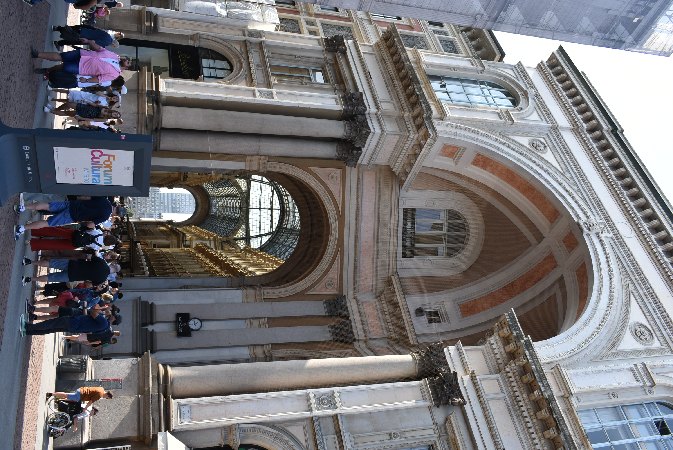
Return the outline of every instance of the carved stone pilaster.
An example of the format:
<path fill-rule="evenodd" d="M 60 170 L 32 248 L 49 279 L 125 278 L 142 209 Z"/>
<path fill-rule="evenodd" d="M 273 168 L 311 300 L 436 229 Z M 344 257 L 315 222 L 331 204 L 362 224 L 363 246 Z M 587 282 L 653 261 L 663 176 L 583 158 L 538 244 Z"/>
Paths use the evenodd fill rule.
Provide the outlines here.
<path fill-rule="evenodd" d="M 362 92 L 352 92 L 342 95 L 343 112 L 342 114 L 344 119 L 352 118 L 358 115 L 362 115 L 366 113 L 367 109 L 366 105 L 364 101 L 364 96 Z"/>
<path fill-rule="evenodd" d="M 344 121 L 346 129 L 344 138 L 352 142 L 355 147 L 363 147 L 365 144 L 371 132 L 365 116 L 361 115 L 358 115 L 349 120 Z"/>
<path fill-rule="evenodd" d="M 333 299 L 325 300 L 323 303 L 325 310 L 326 315 L 336 317 L 342 317 L 346 318 L 349 317 L 349 313 L 347 305 L 346 297 L 342 295 L 337 297 Z"/>
<path fill-rule="evenodd" d="M 336 150 L 336 155 L 337 159 L 345 162 L 346 166 L 351 167 L 355 167 L 357 164 L 362 153 L 362 149 L 355 146 L 351 141 L 342 140 L 338 142 Z"/>
<path fill-rule="evenodd" d="M 326 37 L 323 40 L 323 46 L 327 52 L 344 54 L 347 52 L 346 41 L 345 36 L 341 35 L 334 35 L 336 36 Z"/>
<path fill-rule="evenodd" d="M 337 342 L 350 344 L 355 342 L 355 338 L 354 334 L 350 320 L 343 319 L 339 321 L 332 324 L 328 325 L 329 330 L 332 341 Z"/>

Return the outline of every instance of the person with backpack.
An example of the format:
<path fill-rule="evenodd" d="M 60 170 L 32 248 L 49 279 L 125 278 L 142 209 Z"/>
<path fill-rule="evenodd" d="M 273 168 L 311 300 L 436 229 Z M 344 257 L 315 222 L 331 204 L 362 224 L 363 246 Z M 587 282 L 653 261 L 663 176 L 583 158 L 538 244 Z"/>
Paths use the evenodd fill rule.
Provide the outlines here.
<path fill-rule="evenodd" d="M 74 250 L 80 248 L 88 248 L 95 251 L 99 251 L 106 248 L 104 238 L 104 233 L 98 230 L 85 227 L 78 229 L 59 227 L 46 227 L 37 229 L 31 230 L 30 246 L 32 251 L 55 250 Z"/>

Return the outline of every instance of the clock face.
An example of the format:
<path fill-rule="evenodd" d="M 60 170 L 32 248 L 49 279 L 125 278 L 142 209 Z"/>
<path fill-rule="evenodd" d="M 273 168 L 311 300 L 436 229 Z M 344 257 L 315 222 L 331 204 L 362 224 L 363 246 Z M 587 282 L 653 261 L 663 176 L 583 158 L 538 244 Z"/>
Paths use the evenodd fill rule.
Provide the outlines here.
<path fill-rule="evenodd" d="M 191 318 L 189 322 L 188 323 L 190 330 L 195 331 L 201 329 L 202 325 L 202 321 L 198 318 Z"/>

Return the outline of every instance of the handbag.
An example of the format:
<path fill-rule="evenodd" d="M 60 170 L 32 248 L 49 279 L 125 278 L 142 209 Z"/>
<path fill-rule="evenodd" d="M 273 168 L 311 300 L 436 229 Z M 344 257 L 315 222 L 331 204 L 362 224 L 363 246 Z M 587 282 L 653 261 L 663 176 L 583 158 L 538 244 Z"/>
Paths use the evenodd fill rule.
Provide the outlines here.
<path fill-rule="evenodd" d="M 61 28 L 60 33 L 61 39 L 65 41 L 69 44 L 80 44 L 80 34 L 74 30 L 71 26 L 65 26 Z"/>

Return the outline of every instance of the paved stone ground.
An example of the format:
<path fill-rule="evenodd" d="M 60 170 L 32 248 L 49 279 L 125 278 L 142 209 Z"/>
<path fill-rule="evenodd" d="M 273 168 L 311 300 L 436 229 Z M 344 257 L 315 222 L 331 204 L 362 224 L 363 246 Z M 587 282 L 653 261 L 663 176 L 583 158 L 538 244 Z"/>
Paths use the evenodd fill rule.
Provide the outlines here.
<path fill-rule="evenodd" d="M 0 361 L 0 377 L 6 378 L 0 385 L 0 390 L 6 409 L 0 427 L 3 449 L 48 448 L 49 442 L 41 428 L 44 419 L 43 390 L 44 379 L 43 366 L 46 361 L 53 363 L 53 358 L 45 352 L 45 342 L 51 342 L 42 337 L 19 339 L 17 313 L 21 311 L 18 305 L 30 292 L 20 286 L 17 279 L 23 273 L 31 273 L 18 263 L 23 255 L 23 242 L 15 243 L 12 230 L 18 219 L 11 209 L 17 199 L 11 199 L 0 207 Z M 19 0 L 1 0 L 0 8 L 0 121 L 10 127 L 33 128 L 36 122 L 44 121 L 44 117 L 36 117 L 35 110 L 39 110 L 38 99 L 45 96 L 44 85 L 40 76 L 34 74 L 32 70 L 40 65 L 30 58 L 30 46 L 42 50 L 51 37 L 48 28 L 55 15 L 63 15 L 58 22 L 63 24 L 65 17 L 65 8 L 59 3 L 55 9 L 47 1 L 32 8 Z M 62 0 L 49 0 L 56 3 Z"/>
<path fill-rule="evenodd" d="M 38 49 L 43 47 L 47 31 L 50 9 L 50 5 L 46 2 L 33 7 L 28 6 L 20 0 L 3 0 L 0 4 L 0 44 L 0 78 L 2 86 L 0 93 L 0 120 L 7 125 L 17 127 L 32 127 L 33 123 L 35 103 L 40 85 L 40 78 L 33 73 L 34 64 L 29 53 L 31 45 Z"/>

